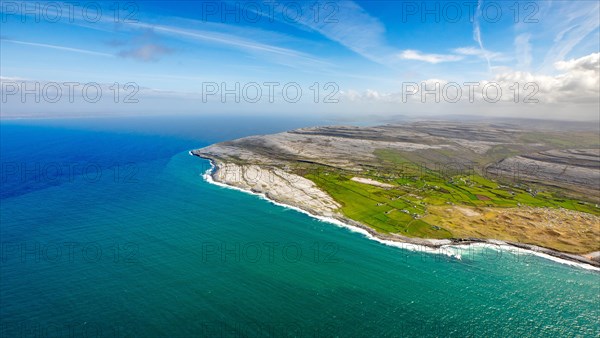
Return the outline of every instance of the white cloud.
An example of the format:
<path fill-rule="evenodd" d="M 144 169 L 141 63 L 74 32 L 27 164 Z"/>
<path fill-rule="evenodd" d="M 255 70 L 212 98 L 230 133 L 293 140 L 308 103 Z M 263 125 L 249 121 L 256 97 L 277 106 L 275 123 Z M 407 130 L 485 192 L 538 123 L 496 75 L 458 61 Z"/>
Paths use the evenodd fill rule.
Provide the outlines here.
<path fill-rule="evenodd" d="M 498 75 L 494 80 L 508 87 L 512 83 L 535 83 L 539 88 L 538 96 L 541 102 L 550 104 L 557 103 L 580 103 L 584 102 L 593 103 L 598 102 L 600 95 L 600 53 L 594 53 L 577 59 L 555 62 L 555 69 L 563 72 L 555 76 L 547 75 L 535 74 L 528 72 L 511 72 Z"/>
<path fill-rule="evenodd" d="M 505 60 L 507 59 L 502 53 L 494 52 L 485 49 L 474 47 L 461 47 L 453 50 L 453 52 L 459 54 L 467 56 L 473 56 L 481 58 L 485 60 Z"/>
<path fill-rule="evenodd" d="M 541 10 L 545 11 L 544 20 L 530 28 L 540 32 L 547 32 L 552 39 L 553 43 L 546 53 L 544 60 L 539 70 L 548 71 L 553 70 L 555 63 L 562 60 L 592 33 L 597 31 L 600 26 L 600 3 L 597 1 L 569 1 L 547 2 L 538 2 Z"/>
<path fill-rule="evenodd" d="M 405 60 L 413 60 L 426 62 L 434 64 L 445 62 L 454 62 L 459 61 L 463 59 L 463 57 L 459 55 L 445 54 L 428 54 L 415 50 L 404 50 L 399 54 L 399 58 Z"/>
<path fill-rule="evenodd" d="M 515 51 L 518 62 L 518 67 L 521 69 L 529 69 L 532 60 L 531 51 L 531 43 L 530 45 L 531 34 L 527 33 L 523 33 L 518 35 L 515 39 L 514 43 L 515 45 Z"/>
<path fill-rule="evenodd" d="M 508 115 L 519 116 L 520 113 L 537 114 L 542 118 L 598 119 L 600 91 L 600 53 L 594 53 L 583 57 L 555 63 L 555 68 L 562 72 L 557 75 L 536 74 L 522 71 L 507 70 L 491 79 L 480 80 L 475 88 L 472 103 L 470 99 L 467 86 L 462 82 L 455 82 L 450 80 L 430 79 L 409 85 L 405 82 L 404 92 L 381 92 L 370 90 L 363 92 L 351 91 L 341 92 L 340 102 L 347 101 L 357 104 L 361 102 L 369 102 L 371 106 L 378 103 L 396 106 L 410 104 L 411 109 L 428 109 L 433 108 L 443 113 L 460 112 L 480 112 L 495 111 L 497 115 Z M 489 88 L 488 98 L 495 98 L 496 88 L 500 88 L 502 93 L 497 102 L 486 101 L 482 94 L 485 85 Z M 450 85 L 462 87 L 462 94 L 459 101 L 455 104 L 443 96 L 454 97 L 456 92 Z M 436 88 L 434 84 L 439 84 L 440 100 L 436 102 L 433 94 L 422 95 L 426 90 L 430 93 Z M 442 94 L 447 83 L 449 92 Z M 407 91 L 412 93 L 415 89 L 419 90 L 413 94 L 406 95 Z"/>
<path fill-rule="evenodd" d="M 559 61 L 555 63 L 555 67 L 559 70 L 566 71 L 593 71 L 598 73 L 600 68 L 600 53 L 596 53 L 577 59 L 573 59 L 565 61 Z"/>

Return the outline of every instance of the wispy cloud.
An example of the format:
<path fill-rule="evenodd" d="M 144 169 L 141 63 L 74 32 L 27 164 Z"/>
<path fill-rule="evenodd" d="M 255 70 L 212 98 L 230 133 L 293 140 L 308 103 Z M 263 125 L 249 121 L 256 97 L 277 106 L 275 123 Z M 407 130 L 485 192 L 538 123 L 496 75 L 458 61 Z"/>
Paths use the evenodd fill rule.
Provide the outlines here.
<path fill-rule="evenodd" d="M 426 53 L 420 52 L 422 51 L 408 49 L 403 51 L 398 55 L 401 60 L 415 60 L 435 64 L 447 62 L 455 62 L 464 60 L 468 57 L 474 57 L 486 60 L 507 60 L 507 58 L 501 53 L 489 51 L 485 49 L 481 49 L 476 47 L 460 47 L 452 50 L 452 53 L 446 54 Z"/>
<path fill-rule="evenodd" d="M 350 50 L 367 59 L 380 64 L 389 65 L 395 61 L 398 50 L 388 45 L 385 38 L 385 26 L 379 19 L 372 16 L 354 1 L 338 1 L 330 3 L 335 4 L 335 22 L 331 22 L 322 18 L 316 20 L 310 15 L 298 18 L 292 22 L 281 21 L 289 24 L 298 25 L 318 33 L 332 41 L 336 42 Z M 311 7 L 312 3 L 306 2 L 303 6 L 303 13 L 312 13 Z"/>
<path fill-rule="evenodd" d="M 489 55 L 484 51 L 486 51 L 484 47 L 481 31 L 480 19 L 482 11 L 483 0 L 479 0 L 477 6 L 473 21 L 473 38 L 478 45 L 482 54 L 487 62 L 488 70 L 492 70 L 491 61 Z"/>
<path fill-rule="evenodd" d="M 168 35 L 179 38 L 184 38 L 209 43 L 214 43 L 223 45 L 242 50 L 246 52 L 257 53 L 263 53 L 291 58 L 295 58 L 325 65 L 328 63 L 309 54 L 292 49 L 272 45 L 240 37 L 230 34 L 206 30 L 181 28 L 172 26 L 141 23 L 135 23 L 129 25 L 144 29 L 149 29 L 154 32 Z"/>
<path fill-rule="evenodd" d="M 112 40 L 107 43 L 110 45 L 119 47 L 126 46 L 128 47 L 117 54 L 122 57 L 129 58 L 144 62 L 154 62 L 159 60 L 162 56 L 170 54 L 174 52 L 174 49 L 168 47 L 162 44 L 159 37 L 151 30 L 147 30 L 141 34 L 127 41 Z"/>
<path fill-rule="evenodd" d="M 481 58 L 485 60 L 505 60 L 508 58 L 501 53 L 490 51 L 489 50 L 475 47 L 461 47 L 453 50 L 453 52 L 461 55 L 468 56 L 473 56 Z"/>
<path fill-rule="evenodd" d="M 70 52 L 99 56 L 108 57 L 114 57 L 114 55 L 106 53 L 75 48 L 68 47 L 64 46 L 40 43 L 23 41 L 18 40 L 6 39 L 1 39 L 0 41 L 23 45 L 52 49 Z"/>
<path fill-rule="evenodd" d="M 528 33 L 524 33 L 518 35 L 515 39 L 514 43 L 515 47 L 515 52 L 518 62 L 517 66 L 521 69 L 525 69 L 525 70 L 529 69 L 532 61 L 531 49 L 532 49 L 530 41 L 532 35 Z"/>
<path fill-rule="evenodd" d="M 547 52 L 540 69 L 546 71 L 552 69 L 555 63 L 564 59 L 577 46 L 592 33 L 598 30 L 600 26 L 600 3 L 596 1 L 575 1 L 573 2 L 562 1 L 558 2 L 550 2 L 544 5 L 548 7 L 545 20 L 540 27 L 535 28 L 545 30 L 553 34 L 553 43 Z"/>
<path fill-rule="evenodd" d="M 464 56 L 449 54 L 428 54 L 415 50 L 404 50 L 399 54 L 399 58 L 406 60 L 412 60 L 421 61 L 434 64 L 445 62 L 454 62 L 462 60 Z"/>
<path fill-rule="evenodd" d="M 479 16 L 475 17 L 473 24 L 473 37 L 478 44 L 478 48 L 468 47 L 458 48 L 449 53 L 426 53 L 413 48 L 401 49 L 388 43 L 385 36 L 386 28 L 383 22 L 367 13 L 362 7 L 353 1 L 339 1 L 335 12 L 337 21 L 333 24 L 322 20 L 313 20 L 309 18 L 299 18 L 295 23 L 317 32 L 329 39 L 336 42 L 352 51 L 369 60 L 392 68 L 397 65 L 398 60 L 420 61 L 432 64 L 461 61 L 467 57 L 478 57 L 484 59 L 488 65 L 488 70 L 492 69 L 490 60 L 506 58 L 500 53 L 485 50 L 483 42 L 479 20 Z M 482 0 L 478 4 L 478 13 L 481 13 Z"/>
<path fill-rule="evenodd" d="M 160 45 L 154 44 L 144 44 L 144 45 L 130 49 L 125 50 L 120 52 L 118 55 L 124 57 L 132 58 L 138 60 L 146 62 L 154 61 L 158 61 L 161 56 L 172 53 L 172 49 Z"/>
<path fill-rule="evenodd" d="M 112 15 L 103 15 L 98 22 L 90 22 L 82 16 L 75 15 L 62 23 L 109 33 L 135 31 L 141 29 L 144 33 L 153 32 L 178 38 L 228 46 L 249 53 L 272 56 L 264 59 L 279 64 L 297 68 L 302 68 L 309 64 L 314 65 L 332 66 L 333 65 L 318 57 L 293 48 L 279 47 L 284 44 L 305 43 L 311 43 L 301 39 L 271 31 L 258 29 L 253 27 L 239 27 L 235 24 L 231 24 L 200 21 L 178 17 L 153 17 L 162 22 L 169 22 L 169 25 L 154 24 L 147 21 L 145 22 L 136 15 L 134 20 L 122 20 L 116 23 Z M 152 41 L 133 41 L 134 45 L 120 51 L 116 51 L 114 55 L 106 54 L 112 56 L 118 56 L 135 59 L 143 62 L 156 61 L 163 56 L 172 53 L 176 50 L 152 39 Z M 56 12 L 54 6 L 50 6 L 46 12 L 32 6 L 32 11 L 26 15 L 45 15 L 49 17 L 61 16 L 61 12 Z M 120 47 L 131 43 L 113 40 L 109 43 L 114 47 Z M 64 2 L 56 2 L 58 8 L 70 8 L 70 3 Z M 121 11 L 121 19 L 132 13 Z M 17 1 L 18 6 L 25 6 L 25 2 Z M 296 65 L 294 61 L 300 61 Z M 110 12 L 107 7 L 106 11 Z"/>

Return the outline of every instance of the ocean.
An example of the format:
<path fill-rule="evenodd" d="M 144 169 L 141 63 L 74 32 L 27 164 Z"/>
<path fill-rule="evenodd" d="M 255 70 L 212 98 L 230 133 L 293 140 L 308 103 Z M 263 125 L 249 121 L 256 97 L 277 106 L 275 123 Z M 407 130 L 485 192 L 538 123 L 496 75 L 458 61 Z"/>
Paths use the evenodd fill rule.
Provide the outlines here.
<path fill-rule="evenodd" d="M 241 117 L 225 121 L 217 117 L 166 118 L 127 118 L 3 121 L 0 125 L 1 186 L 0 193 L 0 337 L 434 337 L 598 337 L 600 333 L 600 272 L 567 265 L 524 252 L 511 252 L 490 247 L 471 247 L 462 251 L 461 260 L 451 255 L 408 250 L 378 243 L 357 232 L 319 220 L 252 195 L 210 184 L 201 177 L 211 166 L 208 161 L 189 155 L 187 151 L 228 139 L 332 122 L 324 121 Z"/>

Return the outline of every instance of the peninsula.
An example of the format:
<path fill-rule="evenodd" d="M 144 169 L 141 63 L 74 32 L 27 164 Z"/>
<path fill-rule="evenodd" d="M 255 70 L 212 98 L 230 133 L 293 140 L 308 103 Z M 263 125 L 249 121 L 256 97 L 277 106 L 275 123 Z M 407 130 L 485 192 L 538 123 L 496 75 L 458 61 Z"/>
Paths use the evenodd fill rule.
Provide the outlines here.
<path fill-rule="evenodd" d="M 562 131 L 549 125 L 531 127 L 508 123 L 463 123 L 443 121 L 428 121 L 372 127 L 334 126 L 306 128 L 270 135 L 253 136 L 220 143 L 192 151 L 194 155 L 209 159 L 215 168 L 211 174 L 214 181 L 264 195 L 273 201 L 299 208 L 313 215 L 331 218 L 363 230 L 380 239 L 436 247 L 452 244 L 465 244 L 481 242 L 502 243 L 574 261 L 600 266 L 600 145 L 598 130 L 590 129 Z"/>

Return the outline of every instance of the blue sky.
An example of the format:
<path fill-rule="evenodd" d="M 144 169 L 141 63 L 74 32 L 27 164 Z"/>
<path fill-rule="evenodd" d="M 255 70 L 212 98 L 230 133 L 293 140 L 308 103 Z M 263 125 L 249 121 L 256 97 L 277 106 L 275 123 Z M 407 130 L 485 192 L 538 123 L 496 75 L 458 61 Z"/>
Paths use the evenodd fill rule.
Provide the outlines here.
<path fill-rule="evenodd" d="M 599 50 L 599 3 L 595 1 L 478 1 L 449 2 L 387 1 L 279 1 L 276 7 L 271 2 L 239 1 L 186 1 L 82 2 L 78 3 L 2 1 L 1 66 L 0 75 L 4 81 L 57 81 L 97 82 L 103 84 L 135 82 L 141 88 L 140 95 L 158 109 L 186 99 L 196 99 L 206 82 L 227 83 L 297 82 L 304 90 L 303 95 L 308 96 L 308 88 L 316 81 L 320 87 L 333 81 L 339 89 L 336 96 L 343 104 L 305 108 L 318 111 L 373 110 L 378 112 L 404 114 L 412 111 L 412 107 L 395 104 L 394 94 L 403 91 L 402 83 L 438 80 L 443 82 L 502 81 L 533 81 L 541 85 L 540 95 L 558 98 L 557 90 L 573 90 L 572 83 L 580 78 L 588 86 L 577 91 L 591 91 L 583 101 L 596 105 L 593 95 L 597 84 L 597 54 Z M 568 100 L 576 94 L 569 92 L 561 102 L 549 99 L 554 106 L 573 103 Z M 4 115 L 10 110 L 26 110 L 25 105 L 5 104 Z M 194 104 L 181 105 L 181 111 L 207 110 Z M 273 110 L 300 111 L 304 108 L 277 105 Z M 229 110 L 222 105 L 208 109 Z M 30 111 L 48 108 L 38 105 Z M 243 107 L 228 107 L 233 110 L 247 109 Z M 444 111 L 445 107 L 435 107 L 435 111 Z M 578 93 L 575 102 L 582 101 Z"/>

